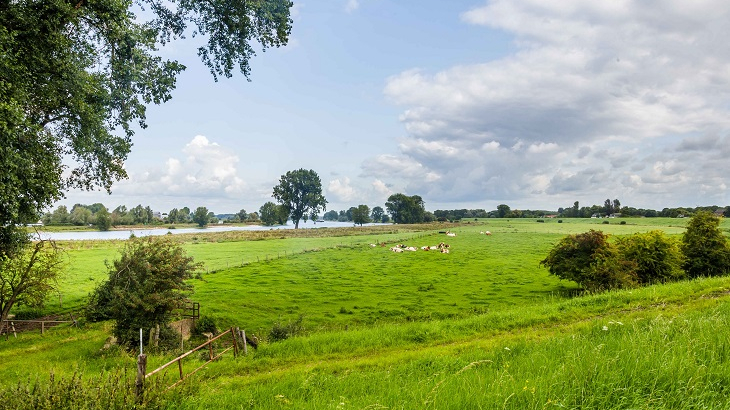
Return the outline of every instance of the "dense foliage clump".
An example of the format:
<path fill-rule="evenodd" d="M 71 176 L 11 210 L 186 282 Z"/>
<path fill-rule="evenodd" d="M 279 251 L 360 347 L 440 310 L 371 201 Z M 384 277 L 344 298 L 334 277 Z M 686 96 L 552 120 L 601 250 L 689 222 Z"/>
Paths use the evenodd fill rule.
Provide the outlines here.
<path fill-rule="evenodd" d="M 618 238 L 616 242 L 621 258 L 631 263 L 639 283 L 643 285 L 666 282 L 680 279 L 685 276 L 681 267 L 683 259 L 678 240 L 667 236 L 664 232 L 657 230 L 645 233 L 639 233 L 626 237 Z"/>
<path fill-rule="evenodd" d="M 111 319 L 115 321 L 114 333 L 120 343 L 132 347 L 139 341 L 139 328 L 146 332 L 157 325 L 166 330 L 166 325 L 172 319 L 173 311 L 187 301 L 187 296 L 192 290 L 192 286 L 186 282 L 200 265 L 193 262 L 193 258 L 188 256 L 182 248 L 168 238 L 148 238 L 132 238 L 122 251 L 122 256 L 109 267 L 109 279 L 95 290 L 89 305 L 87 317 L 91 320 Z"/>
<path fill-rule="evenodd" d="M 692 217 L 682 238 L 681 248 L 686 259 L 682 265 L 689 278 L 726 275 L 730 270 L 730 247 L 719 228 L 719 219 L 710 212 L 699 212 Z"/>
<path fill-rule="evenodd" d="M 724 275 L 730 272 L 730 246 L 719 228 L 719 219 L 710 212 L 698 212 L 690 220 L 681 242 L 657 230 L 616 239 L 615 244 L 608 242 L 609 235 L 593 230 L 581 234 L 569 235 L 556 244 L 544 260 L 539 263 L 547 267 L 551 273 L 561 278 L 574 281 L 587 290 L 601 290 L 674 281 L 687 277 L 691 278 Z"/>
<path fill-rule="evenodd" d="M 52 241 L 41 240 L 34 243 L 26 242 L 22 248 L 10 255 L 0 255 L 0 324 L 6 320 L 12 308 L 17 305 L 24 305 L 32 307 L 42 306 L 49 293 L 55 289 L 56 282 L 61 274 L 63 263 L 62 254 L 59 248 Z"/>
<path fill-rule="evenodd" d="M 589 232 L 567 236 L 560 241 L 540 264 L 547 267 L 551 273 L 561 278 L 574 281 L 588 290 L 593 291 L 634 286 L 637 282 L 633 266 L 630 262 L 620 258 L 617 248 L 608 241 L 609 236 L 600 231 L 590 230 Z"/>

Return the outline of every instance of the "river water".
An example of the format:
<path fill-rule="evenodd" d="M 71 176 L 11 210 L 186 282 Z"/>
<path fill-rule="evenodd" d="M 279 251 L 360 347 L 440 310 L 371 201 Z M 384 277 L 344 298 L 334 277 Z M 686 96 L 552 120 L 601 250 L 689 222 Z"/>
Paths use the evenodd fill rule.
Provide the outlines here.
<path fill-rule="evenodd" d="M 294 223 L 288 223 L 287 225 L 265 226 L 254 225 L 248 226 L 211 225 L 205 228 L 186 228 L 176 229 L 160 228 L 106 231 L 86 231 L 64 232 L 50 232 L 38 231 L 43 239 L 60 240 L 124 240 L 129 238 L 132 234 L 138 237 L 147 236 L 157 236 L 169 234 L 176 234 L 197 233 L 201 234 L 230 231 L 259 231 L 283 229 L 294 229 Z M 348 227 L 353 227 L 353 223 L 349 222 L 335 222 L 331 221 L 317 222 L 308 221 L 306 222 L 300 221 L 299 229 L 314 229 Z M 364 226 L 384 225 L 386 224 L 364 224 Z"/>

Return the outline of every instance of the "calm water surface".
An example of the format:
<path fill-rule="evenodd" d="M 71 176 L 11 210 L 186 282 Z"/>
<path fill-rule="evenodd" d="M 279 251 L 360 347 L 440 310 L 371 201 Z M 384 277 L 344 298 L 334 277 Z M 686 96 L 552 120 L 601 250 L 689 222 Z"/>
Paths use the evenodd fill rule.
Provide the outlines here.
<path fill-rule="evenodd" d="M 39 232 L 42 238 L 56 240 L 124 240 L 129 238 L 132 234 L 138 237 L 147 236 L 157 236 L 169 234 L 201 233 L 201 234 L 230 231 L 259 231 L 283 229 L 294 229 L 294 223 L 288 223 L 287 225 L 265 226 L 241 226 L 211 225 L 206 228 L 193 228 L 171 229 L 163 228 L 110 231 L 60 232 Z M 312 229 L 346 227 L 352 227 L 353 223 L 343 222 L 334 222 L 328 221 L 315 223 L 311 221 L 304 222 L 300 220 L 299 229 Z M 364 224 L 364 226 L 384 225 L 386 224 Z"/>

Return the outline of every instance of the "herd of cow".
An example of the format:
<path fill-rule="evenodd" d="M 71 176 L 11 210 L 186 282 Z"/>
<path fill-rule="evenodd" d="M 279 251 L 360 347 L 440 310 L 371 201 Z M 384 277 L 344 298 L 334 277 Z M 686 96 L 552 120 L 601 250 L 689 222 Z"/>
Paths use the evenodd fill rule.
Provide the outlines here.
<path fill-rule="evenodd" d="M 435 251 L 443 253 L 449 253 L 450 245 L 442 242 L 435 246 L 422 246 L 420 249 L 424 251 Z M 417 247 L 409 246 L 402 244 L 397 245 L 392 247 L 389 250 L 396 253 L 400 253 L 404 252 L 409 251 L 415 252 L 419 249 Z M 439 232 L 448 235 L 446 236 L 455 237 L 456 234 L 449 231 Z M 480 234 L 485 235 L 492 235 L 490 231 L 481 231 Z M 382 247 L 386 246 L 385 241 L 379 245 Z M 378 245 L 374 244 L 370 244 L 371 247 L 377 247 Z"/>

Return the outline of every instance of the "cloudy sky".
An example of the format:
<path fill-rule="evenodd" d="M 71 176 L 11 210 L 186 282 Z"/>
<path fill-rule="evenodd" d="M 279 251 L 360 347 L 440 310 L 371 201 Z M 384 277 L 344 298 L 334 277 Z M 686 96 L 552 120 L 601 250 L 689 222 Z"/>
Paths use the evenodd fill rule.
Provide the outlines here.
<path fill-rule="evenodd" d="M 130 178 L 114 185 L 112 196 L 102 192 L 69 192 L 62 204 L 103 202 L 107 207 L 147 205 L 164 213 L 172 208 L 205 206 L 217 213 L 254 211 L 271 198 L 272 188 L 286 171 L 302 168 L 315 170 L 321 177 L 328 208 L 338 210 L 361 204 L 381 207 L 392 192 L 422 196 L 428 210 L 464 208 L 494 209 L 502 202 L 518 209 L 543 209 L 603 203 L 606 198 L 619 199 L 623 205 L 657 209 L 677 206 L 730 205 L 730 140 L 730 3 L 726 0 L 663 1 L 505 0 L 346 0 L 312 1 L 295 1 L 293 29 L 289 46 L 260 53 L 252 63 L 251 83 L 240 74 L 216 83 L 196 57 L 196 41 L 178 42 L 162 50 L 163 55 L 188 65 L 170 102 L 148 109 L 148 128 L 135 134 L 133 150 L 126 165 Z"/>

